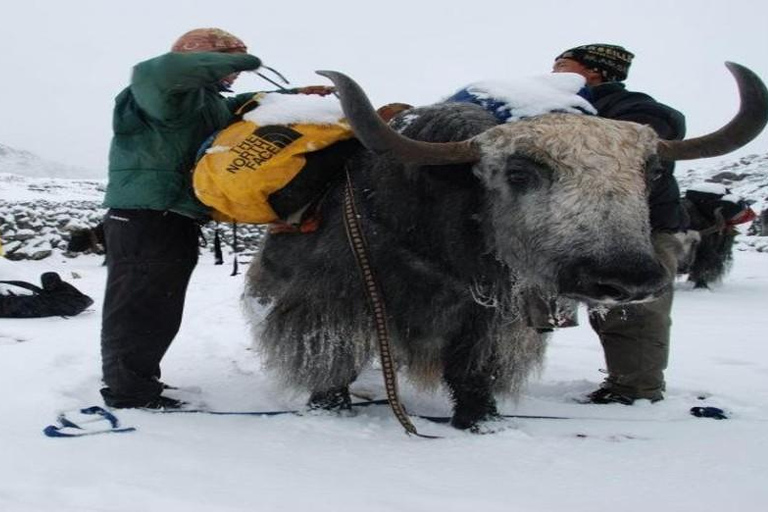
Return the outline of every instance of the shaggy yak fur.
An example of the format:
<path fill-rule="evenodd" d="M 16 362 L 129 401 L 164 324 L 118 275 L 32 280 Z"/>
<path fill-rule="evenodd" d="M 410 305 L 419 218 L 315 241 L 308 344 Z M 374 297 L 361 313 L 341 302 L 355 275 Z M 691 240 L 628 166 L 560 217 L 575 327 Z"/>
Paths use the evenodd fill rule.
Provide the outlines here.
<path fill-rule="evenodd" d="M 604 304 L 651 298 L 669 285 L 669 279 L 651 249 L 646 187 L 649 174 L 655 172 L 657 137 L 652 129 L 636 124 L 571 114 L 550 114 L 499 126 L 492 115 L 476 105 L 452 103 L 414 109 L 400 114 L 390 124 L 408 138 L 430 142 L 459 141 L 475 136 L 483 155 L 476 164 L 417 166 L 359 148 L 347 162 L 361 223 L 368 240 L 370 257 L 385 299 L 393 348 L 400 370 L 425 388 L 446 384 L 454 403 L 453 426 L 475 429 L 484 421 L 497 418 L 494 393 L 515 394 L 541 364 L 547 335 L 525 325 L 526 297 L 560 295 Z M 348 402 L 348 386 L 377 354 L 375 333 L 357 266 L 346 236 L 342 213 L 343 181 L 340 177 L 320 203 L 321 226 L 315 233 L 270 235 L 248 271 L 244 305 L 254 324 L 255 341 L 267 364 L 293 388 L 312 392 L 311 402 L 342 409 Z"/>

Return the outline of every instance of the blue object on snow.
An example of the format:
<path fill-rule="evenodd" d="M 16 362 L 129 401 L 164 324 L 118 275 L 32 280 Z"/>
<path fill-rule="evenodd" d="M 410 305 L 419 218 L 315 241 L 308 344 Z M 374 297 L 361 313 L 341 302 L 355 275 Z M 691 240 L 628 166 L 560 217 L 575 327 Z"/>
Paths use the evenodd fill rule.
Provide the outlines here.
<path fill-rule="evenodd" d="M 99 406 L 93 406 L 81 409 L 73 413 L 60 413 L 57 419 L 58 425 L 49 425 L 43 429 L 43 433 L 48 437 L 66 438 L 100 434 L 105 433 L 118 433 L 131 432 L 137 430 L 133 427 L 121 427 L 117 418 L 110 412 Z M 86 419 L 74 420 L 67 415 L 76 413 Z"/>
<path fill-rule="evenodd" d="M 721 409 L 716 407 L 707 406 L 705 407 L 692 407 L 690 411 L 691 414 L 697 417 L 707 418 L 711 418 L 719 420 L 724 419 L 729 419 L 725 412 Z"/>

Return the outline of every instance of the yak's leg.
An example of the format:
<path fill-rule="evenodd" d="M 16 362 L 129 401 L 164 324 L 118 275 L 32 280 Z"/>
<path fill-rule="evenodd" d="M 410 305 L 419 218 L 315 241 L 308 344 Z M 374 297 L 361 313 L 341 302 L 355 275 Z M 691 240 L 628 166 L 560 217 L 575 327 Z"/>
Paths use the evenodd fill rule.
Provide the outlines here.
<path fill-rule="evenodd" d="M 332 364 L 323 371 L 317 372 L 319 378 L 315 382 L 307 405 L 310 410 L 321 410 L 339 412 L 349 412 L 352 408 L 349 387 L 356 380 L 360 370 L 359 364 L 347 351 L 346 355 L 333 357 Z M 319 352 L 318 356 L 323 358 L 323 353 Z M 323 341 L 327 347 L 330 342 Z"/>
<path fill-rule="evenodd" d="M 480 422 L 494 419 L 499 417 L 495 400 L 491 392 L 490 379 L 486 376 L 477 374 L 470 376 L 462 376 L 458 378 L 451 378 L 446 375 L 446 381 L 450 389 L 454 404 L 454 412 L 451 421 L 452 426 L 459 429 L 476 429 Z"/>
<path fill-rule="evenodd" d="M 454 404 L 454 412 L 451 422 L 452 426 L 459 429 L 477 429 L 480 422 L 494 419 L 499 417 L 494 396 L 492 392 L 492 372 L 483 367 L 477 368 L 473 361 L 473 352 L 471 342 L 472 337 L 463 337 L 461 342 L 447 348 L 444 354 L 444 379 L 450 391 Z"/>

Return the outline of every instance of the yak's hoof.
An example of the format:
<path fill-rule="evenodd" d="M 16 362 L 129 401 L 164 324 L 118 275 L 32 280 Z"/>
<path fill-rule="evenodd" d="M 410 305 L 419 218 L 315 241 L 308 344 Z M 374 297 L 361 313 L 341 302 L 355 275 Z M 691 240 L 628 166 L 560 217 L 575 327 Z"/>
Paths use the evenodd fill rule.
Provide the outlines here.
<path fill-rule="evenodd" d="M 450 425 L 457 429 L 475 431 L 479 425 L 485 422 L 497 420 L 501 418 L 496 407 L 495 402 L 491 399 L 483 400 L 479 399 L 471 402 L 469 406 L 465 404 L 455 407 L 453 416 Z"/>
<path fill-rule="evenodd" d="M 343 412 L 347 413 L 352 411 L 351 400 L 348 387 L 341 387 L 339 388 L 334 388 L 330 390 L 313 392 L 310 397 L 308 403 L 308 407 L 310 411 L 324 411 Z"/>
<path fill-rule="evenodd" d="M 464 430 L 474 434 L 491 434 L 510 429 L 514 427 L 514 423 L 498 414 L 494 413 L 483 418 L 469 422 L 465 420 L 459 420 L 454 416 L 451 421 L 451 425 L 457 429 Z"/>
<path fill-rule="evenodd" d="M 507 430 L 514 429 L 517 424 L 512 420 L 498 415 L 477 423 L 477 424 L 468 430 L 474 434 L 493 434 Z"/>

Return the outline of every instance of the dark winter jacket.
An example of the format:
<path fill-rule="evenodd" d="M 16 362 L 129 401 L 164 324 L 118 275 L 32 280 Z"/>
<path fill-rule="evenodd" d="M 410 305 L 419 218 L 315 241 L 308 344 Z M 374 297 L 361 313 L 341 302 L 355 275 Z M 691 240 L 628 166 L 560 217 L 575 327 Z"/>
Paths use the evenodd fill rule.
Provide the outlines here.
<path fill-rule="evenodd" d="M 111 208 L 171 211 L 193 218 L 206 218 L 209 210 L 194 197 L 191 185 L 191 174 L 197 149 L 212 133 L 228 125 L 238 107 L 253 96 L 245 94 L 226 99 L 219 93 L 221 80 L 232 73 L 259 68 L 260 60 L 251 54 L 201 53 L 169 53 L 140 63 L 134 67 L 131 84 L 116 97 L 113 118 L 114 133 L 109 156 L 109 177 L 104 205 Z"/>
<path fill-rule="evenodd" d="M 587 98 L 597 110 L 599 116 L 611 119 L 634 122 L 647 125 L 654 129 L 661 138 L 667 140 L 682 140 L 685 135 L 685 119 L 682 113 L 655 100 L 649 95 L 637 92 L 627 91 L 623 83 L 611 82 L 587 88 Z M 664 171 L 663 175 L 652 181 L 649 200 L 651 226 L 653 230 L 675 232 L 686 228 L 686 215 L 680 199 L 679 187 L 674 175 L 674 162 L 663 162 Z"/>

